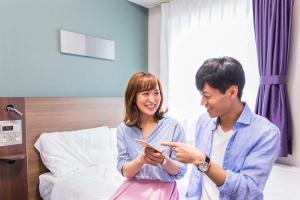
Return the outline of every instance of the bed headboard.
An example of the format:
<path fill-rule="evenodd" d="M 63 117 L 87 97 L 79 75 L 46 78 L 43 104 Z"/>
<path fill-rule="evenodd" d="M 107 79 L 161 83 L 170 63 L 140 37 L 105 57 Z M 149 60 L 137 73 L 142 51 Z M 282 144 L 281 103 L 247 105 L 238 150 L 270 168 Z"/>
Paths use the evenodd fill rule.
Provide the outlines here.
<path fill-rule="evenodd" d="M 40 159 L 39 154 L 33 145 L 41 133 L 59 131 L 65 131 L 89 128 L 105 125 L 111 127 L 116 127 L 122 120 L 124 116 L 124 97 L 117 97 L 73 98 L 50 98 L 38 97 L 36 98 L 25 98 L 26 126 L 26 146 L 28 161 L 28 170 L 27 174 L 28 180 L 28 191 L 29 199 L 32 200 L 41 199 L 38 189 L 38 176 L 47 171 Z"/>

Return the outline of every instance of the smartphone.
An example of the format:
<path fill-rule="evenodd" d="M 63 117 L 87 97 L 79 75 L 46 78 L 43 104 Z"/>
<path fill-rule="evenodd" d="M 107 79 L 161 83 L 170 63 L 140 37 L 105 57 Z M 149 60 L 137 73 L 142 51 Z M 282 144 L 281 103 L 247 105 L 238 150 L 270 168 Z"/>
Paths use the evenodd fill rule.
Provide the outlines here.
<path fill-rule="evenodd" d="M 155 147 L 143 140 L 135 139 L 136 142 L 141 145 L 145 147 L 148 147 L 153 149 L 158 152 L 161 152 L 161 150 L 159 150 L 159 149 Z"/>

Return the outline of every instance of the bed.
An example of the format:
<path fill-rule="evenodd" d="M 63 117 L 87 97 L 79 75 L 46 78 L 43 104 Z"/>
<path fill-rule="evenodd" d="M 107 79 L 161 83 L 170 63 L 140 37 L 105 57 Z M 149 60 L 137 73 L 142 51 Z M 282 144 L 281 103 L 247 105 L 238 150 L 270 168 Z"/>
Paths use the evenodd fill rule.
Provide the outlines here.
<path fill-rule="evenodd" d="M 35 146 L 39 151 L 43 162 L 50 171 L 39 176 L 39 189 L 41 197 L 46 200 L 64 199 L 93 200 L 108 199 L 122 182 L 125 178 L 120 175 L 116 168 L 117 151 L 116 146 L 116 129 L 103 126 L 95 128 L 72 131 L 45 133 L 41 135 L 35 144 Z"/>
<path fill-rule="evenodd" d="M 87 200 L 107 200 L 125 179 L 116 169 L 117 157 L 116 128 L 110 128 L 103 126 L 98 128 L 59 132 L 43 133 L 35 143 L 35 147 L 40 153 L 41 159 L 50 171 L 39 175 L 39 190 L 41 197 L 45 200 Z M 183 199 L 188 181 L 188 176 L 178 182 L 181 199 Z"/>
<path fill-rule="evenodd" d="M 90 167 L 85 167 L 69 175 L 58 176 L 54 176 L 53 173 L 48 172 L 39 176 L 39 186 L 41 197 L 46 200 L 59 200 L 63 199 L 68 200 L 87 200 L 85 199 L 94 200 L 104 200 L 108 199 L 124 180 L 124 179 L 116 169 L 116 159 L 117 155 L 116 140 L 116 128 L 111 128 L 101 134 L 101 138 L 94 138 L 93 141 L 102 145 L 106 144 L 109 148 L 96 154 L 109 159 L 102 160 L 97 164 L 90 163 Z M 264 195 L 266 200 L 297 199 L 295 195 L 297 192 L 297 188 L 300 184 L 300 169 L 298 168 L 279 164 L 275 164 L 273 168 L 265 189 Z M 190 171 L 186 176 L 177 182 L 178 187 L 180 194 L 180 199 L 184 199 L 185 192 L 187 188 Z M 74 149 L 81 149 L 76 147 L 71 147 Z M 85 155 L 88 154 L 85 147 Z M 58 133 L 48 133 L 52 135 Z M 65 160 L 69 160 L 66 155 Z M 87 130 L 78 130 L 82 132 Z M 59 152 L 63 152 L 63 150 L 58 150 Z M 189 166 L 189 171 L 191 170 L 191 166 Z M 76 139 L 80 136 L 76 135 Z M 71 142 L 67 142 L 69 146 Z M 62 131 L 60 135 L 64 134 Z M 109 137 L 105 137 L 106 134 Z M 37 146 L 39 139 L 36 144 Z"/>
<path fill-rule="evenodd" d="M 43 97 L 25 98 L 26 128 L 26 148 L 28 160 L 27 159 L 28 170 L 27 174 L 28 180 L 28 195 L 30 200 L 35 200 L 42 199 L 39 190 L 39 176 L 49 171 L 42 162 L 38 151 L 34 146 L 34 144 L 42 133 L 61 131 L 67 131 L 92 128 L 101 126 L 116 127 L 121 122 L 124 115 L 124 108 L 123 110 L 124 101 L 124 97 L 81 97 L 83 98 L 59 97 L 48 98 Z M 48 177 L 48 181 L 52 181 L 56 180 Z"/>
<path fill-rule="evenodd" d="M 29 154 L 28 159 L 29 195 L 29 199 L 73 200 L 104 200 L 109 198 L 122 182 L 124 179 L 116 169 L 116 158 L 117 154 L 116 143 L 116 131 L 115 127 L 122 121 L 123 113 L 123 98 L 28 98 L 26 105 L 27 151 Z M 66 133 L 75 134 L 79 132 L 85 133 L 90 131 L 99 133 L 98 135 L 94 133 L 96 139 L 91 140 L 105 150 L 92 153 L 92 158 L 83 158 L 84 162 L 74 168 L 71 173 L 63 174 L 54 174 L 42 164 L 40 154 L 37 149 L 41 152 L 38 141 L 42 133 L 62 137 Z M 266 200 L 289 199 L 289 200 L 298 199 L 296 187 L 300 185 L 300 168 L 283 165 L 275 164 L 272 171 L 266 186 L 264 194 Z M 184 199 L 184 195 L 188 184 L 189 171 L 186 176 L 177 182 L 178 187 L 181 199 Z M 87 151 L 83 143 L 81 147 L 73 146 L 76 151 Z M 104 159 L 93 164 L 95 154 Z M 86 140 L 83 135 L 80 140 Z"/>
<path fill-rule="evenodd" d="M 300 168 L 276 163 L 273 167 L 269 178 L 266 184 L 266 189 L 265 187 L 264 194 L 265 200 L 281 200 L 285 199 L 292 200 L 296 200 L 300 199 L 299 197 L 300 193 L 299 189 L 300 183 Z"/>

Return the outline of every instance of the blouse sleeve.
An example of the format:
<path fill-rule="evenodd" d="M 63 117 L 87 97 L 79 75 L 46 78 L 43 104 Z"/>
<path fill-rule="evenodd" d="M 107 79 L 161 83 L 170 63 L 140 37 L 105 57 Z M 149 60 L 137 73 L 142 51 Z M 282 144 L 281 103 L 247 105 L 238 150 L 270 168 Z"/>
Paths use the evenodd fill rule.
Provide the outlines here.
<path fill-rule="evenodd" d="M 118 172 L 119 170 L 122 175 L 123 175 L 122 171 L 123 165 L 130 161 L 129 159 L 129 155 L 126 141 L 125 140 L 125 134 L 126 134 L 124 125 L 121 124 L 117 129 L 117 148 L 118 150 L 117 165 Z"/>

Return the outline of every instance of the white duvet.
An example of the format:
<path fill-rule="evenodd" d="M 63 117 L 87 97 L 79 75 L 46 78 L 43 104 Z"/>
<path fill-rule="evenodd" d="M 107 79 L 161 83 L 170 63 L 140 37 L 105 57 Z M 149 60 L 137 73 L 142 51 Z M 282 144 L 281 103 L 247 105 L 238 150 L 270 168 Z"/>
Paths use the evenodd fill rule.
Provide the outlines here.
<path fill-rule="evenodd" d="M 63 177 L 54 177 L 51 184 L 49 178 L 49 174 L 40 176 L 40 192 L 43 199 L 48 200 L 105 200 L 109 198 L 116 190 L 125 179 L 125 178 L 121 176 L 117 170 L 108 166 L 99 166 L 95 167 L 91 167 L 81 171 L 81 172 L 69 176 Z M 43 176 L 47 176 L 48 181 L 45 181 L 45 177 L 43 180 Z M 49 188 L 52 188 L 52 191 L 49 191 Z"/>

